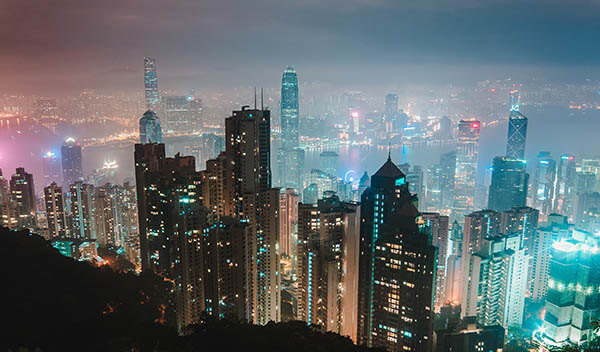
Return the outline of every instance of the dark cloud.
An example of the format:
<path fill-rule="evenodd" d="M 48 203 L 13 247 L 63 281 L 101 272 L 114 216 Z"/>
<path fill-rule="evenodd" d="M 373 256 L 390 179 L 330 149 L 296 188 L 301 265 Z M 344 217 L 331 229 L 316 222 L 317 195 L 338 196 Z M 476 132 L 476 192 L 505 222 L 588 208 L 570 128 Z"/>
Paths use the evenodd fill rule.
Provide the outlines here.
<path fill-rule="evenodd" d="M 4 89 L 28 87 L 35 81 L 40 89 L 82 86 L 93 87 L 97 76 L 107 72 L 122 78 L 113 82 L 128 89 L 140 82 L 128 77 L 141 70 L 141 57 L 149 55 L 158 57 L 162 84 L 176 84 L 181 77 L 198 77 L 204 85 L 246 77 L 248 84 L 280 70 L 285 64 L 294 63 L 309 76 L 339 82 L 352 81 L 358 84 L 368 71 L 369 80 L 391 80 L 407 73 L 413 79 L 447 75 L 448 70 L 469 74 L 471 67 L 476 71 L 523 69 L 574 70 L 596 66 L 600 55 L 597 39 L 600 35 L 600 1 L 512 0 L 403 1 L 395 0 L 332 0 L 326 1 L 248 0 L 107 0 L 103 1 L 77 0 L 0 0 L 0 72 Z"/>

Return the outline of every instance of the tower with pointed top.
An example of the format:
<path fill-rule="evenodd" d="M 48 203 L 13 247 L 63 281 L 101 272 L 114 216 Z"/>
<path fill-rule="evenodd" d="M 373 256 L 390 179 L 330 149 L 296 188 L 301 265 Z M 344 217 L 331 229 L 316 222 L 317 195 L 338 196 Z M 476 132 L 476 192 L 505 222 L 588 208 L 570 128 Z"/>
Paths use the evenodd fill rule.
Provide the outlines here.
<path fill-rule="evenodd" d="M 507 145 L 506 156 L 513 159 L 524 160 L 525 156 L 525 147 L 527 131 L 528 120 L 520 111 L 520 95 L 518 90 L 512 90 L 510 94 L 511 105 L 509 119 Z"/>
<path fill-rule="evenodd" d="M 402 350 L 409 351 L 431 351 L 433 325 L 433 299 L 436 258 L 436 248 L 431 244 L 431 239 L 424 230 L 423 221 L 415 205 L 416 197 L 410 194 L 405 174 L 392 162 L 390 154 L 387 161 L 371 178 L 370 186 L 361 195 L 361 212 L 359 278 L 358 338 L 359 343 L 374 347 L 382 347 L 392 351 Z"/>
<path fill-rule="evenodd" d="M 155 143 L 162 143 L 162 131 L 161 124 L 160 120 L 155 112 L 151 110 L 147 110 L 143 115 L 139 122 L 140 136 L 140 144 Z"/>
<path fill-rule="evenodd" d="M 298 79 L 295 69 L 291 66 L 287 66 L 284 71 L 282 78 L 281 95 L 281 147 L 278 151 L 279 181 L 281 188 L 294 188 L 298 190 L 302 189 L 302 175 L 304 172 L 304 150 L 299 147 L 299 110 Z"/>

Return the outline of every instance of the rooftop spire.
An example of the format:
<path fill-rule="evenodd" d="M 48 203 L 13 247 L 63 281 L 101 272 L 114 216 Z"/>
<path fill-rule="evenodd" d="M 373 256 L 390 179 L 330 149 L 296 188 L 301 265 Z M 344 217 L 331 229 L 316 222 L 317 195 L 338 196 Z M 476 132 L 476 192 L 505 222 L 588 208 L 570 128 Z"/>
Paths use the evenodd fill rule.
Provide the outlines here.
<path fill-rule="evenodd" d="M 386 160 L 391 161 L 391 143 L 389 143 L 388 146 L 388 159 Z"/>

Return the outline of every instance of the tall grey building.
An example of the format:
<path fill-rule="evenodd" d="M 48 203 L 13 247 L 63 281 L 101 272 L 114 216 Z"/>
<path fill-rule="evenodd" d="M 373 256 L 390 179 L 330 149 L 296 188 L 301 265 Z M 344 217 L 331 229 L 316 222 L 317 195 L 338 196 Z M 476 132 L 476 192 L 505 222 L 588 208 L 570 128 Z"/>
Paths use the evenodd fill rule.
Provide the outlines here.
<path fill-rule="evenodd" d="M 280 150 L 278 150 L 278 160 L 280 185 L 284 188 L 294 188 L 298 190 L 302 189 L 301 179 L 304 172 L 304 150 L 299 147 L 299 108 L 298 85 L 298 80 L 296 72 L 293 67 L 287 66 L 282 76 L 281 99 L 281 137 L 282 145 Z"/>
<path fill-rule="evenodd" d="M 146 105 L 147 109 L 152 110 L 156 110 L 159 103 L 159 97 L 157 76 L 156 63 L 156 58 L 148 57 L 144 57 L 144 73 L 145 95 Z"/>
<path fill-rule="evenodd" d="M 68 138 L 61 148 L 61 156 L 63 175 L 63 180 L 65 187 L 67 187 L 72 184 L 83 179 L 82 160 L 82 150 L 80 145 L 72 138 Z"/>
<path fill-rule="evenodd" d="M 524 160 L 525 156 L 525 149 L 527 130 L 528 120 L 524 115 L 519 112 L 520 108 L 520 96 L 518 90 L 514 90 L 510 92 L 511 103 L 508 128 L 508 135 L 506 156 L 515 159 Z"/>
<path fill-rule="evenodd" d="M 154 111 L 148 109 L 143 115 L 139 122 L 140 134 L 140 144 L 155 143 L 162 143 L 162 131 L 161 124 L 160 120 Z"/>

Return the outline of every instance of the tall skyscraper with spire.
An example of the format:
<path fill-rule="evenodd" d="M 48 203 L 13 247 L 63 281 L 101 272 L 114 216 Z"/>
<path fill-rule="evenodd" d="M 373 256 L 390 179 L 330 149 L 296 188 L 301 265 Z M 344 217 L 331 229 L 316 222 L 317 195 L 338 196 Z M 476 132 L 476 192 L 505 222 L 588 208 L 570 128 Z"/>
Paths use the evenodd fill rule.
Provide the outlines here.
<path fill-rule="evenodd" d="M 144 76 L 145 92 L 146 106 L 148 110 L 156 110 L 159 102 L 159 97 L 157 76 L 156 63 L 156 58 L 148 57 L 144 57 Z"/>
<path fill-rule="evenodd" d="M 508 134 L 506 156 L 513 159 L 524 160 L 525 158 L 525 149 L 527 130 L 528 120 L 524 115 L 520 113 L 520 95 L 518 90 L 514 90 L 510 92 L 510 111 L 508 129 Z"/>
<path fill-rule="evenodd" d="M 278 150 L 278 159 L 280 186 L 284 188 L 294 188 L 298 190 L 303 188 L 301 182 L 304 171 L 304 150 L 299 148 L 299 108 L 298 85 L 298 79 L 295 69 L 291 66 L 287 66 L 282 76 L 281 99 L 281 149 Z"/>

